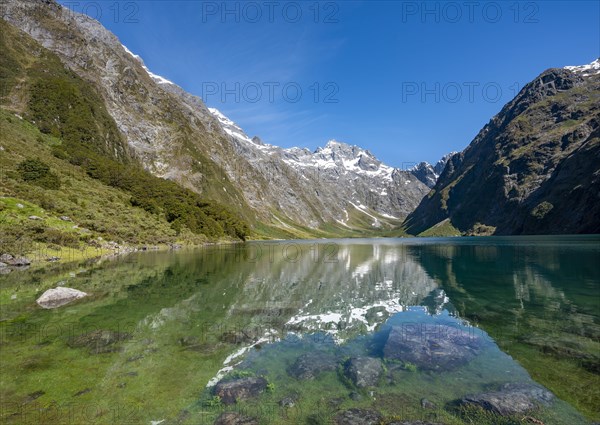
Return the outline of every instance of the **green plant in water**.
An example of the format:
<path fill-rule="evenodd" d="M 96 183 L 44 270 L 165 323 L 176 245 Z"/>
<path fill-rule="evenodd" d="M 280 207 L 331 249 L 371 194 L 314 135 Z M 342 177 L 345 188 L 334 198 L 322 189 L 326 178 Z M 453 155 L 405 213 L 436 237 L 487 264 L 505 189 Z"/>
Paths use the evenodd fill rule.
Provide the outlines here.
<path fill-rule="evenodd" d="M 404 362 L 403 365 L 404 370 L 411 372 L 417 372 L 418 369 L 416 365 L 412 363 L 408 362 Z"/>
<path fill-rule="evenodd" d="M 222 401 L 220 396 L 216 395 L 211 398 L 203 402 L 204 406 L 209 407 L 221 407 L 222 405 Z"/>
<path fill-rule="evenodd" d="M 276 387 L 274 383 L 273 382 L 269 382 L 267 385 L 266 389 L 268 393 L 272 393 L 274 392 Z"/>
<path fill-rule="evenodd" d="M 255 375 L 252 371 L 246 370 L 234 370 L 227 374 L 225 378 L 228 380 L 240 379 L 245 378 L 254 377 Z"/>

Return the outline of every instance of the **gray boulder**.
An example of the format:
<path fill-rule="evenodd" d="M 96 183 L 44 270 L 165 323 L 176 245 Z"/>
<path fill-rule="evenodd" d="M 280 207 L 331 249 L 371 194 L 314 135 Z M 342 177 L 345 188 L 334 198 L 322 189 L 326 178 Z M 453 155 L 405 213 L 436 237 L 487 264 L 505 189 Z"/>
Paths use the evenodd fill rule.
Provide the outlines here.
<path fill-rule="evenodd" d="M 0 257 L 0 262 L 2 262 L 10 266 L 17 267 L 21 267 L 28 266 L 32 263 L 31 262 L 30 260 L 24 257 L 13 257 L 12 255 L 8 254 L 2 254 Z"/>
<path fill-rule="evenodd" d="M 257 420 L 248 416 L 244 416 L 239 413 L 235 412 L 224 412 L 218 417 L 214 423 L 214 425 L 257 425 L 259 424 Z"/>
<path fill-rule="evenodd" d="M 88 295 L 87 293 L 74 289 L 60 286 L 59 287 L 50 289 L 44 292 L 36 301 L 39 306 L 46 309 L 51 309 L 63 306 L 73 301 L 84 297 Z"/>
<path fill-rule="evenodd" d="M 478 406 L 485 410 L 490 411 L 502 416 L 506 416 L 524 413 L 542 406 L 548 406 L 555 396 L 549 391 L 542 387 L 533 384 L 521 383 L 509 383 L 503 385 L 499 390 L 472 395 L 468 395 L 461 399 L 459 405 L 465 405 Z"/>
<path fill-rule="evenodd" d="M 15 258 L 9 262 L 9 264 L 16 267 L 20 267 L 29 266 L 31 263 L 32 262 L 28 259 L 24 257 L 17 257 Z"/>
<path fill-rule="evenodd" d="M 369 357 L 356 357 L 348 360 L 344 366 L 344 373 L 358 388 L 362 388 L 376 386 L 383 372 L 383 367 L 380 359 Z"/>
<path fill-rule="evenodd" d="M 318 351 L 316 352 L 311 352 L 301 355 L 292 366 L 288 367 L 288 374 L 300 380 L 309 380 L 313 379 L 323 372 L 336 370 L 337 366 L 337 360 L 333 355 Z"/>
<path fill-rule="evenodd" d="M 473 333 L 445 325 L 424 325 L 393 327 L 384 348 L 384 356 L 389 359 L 399 360 L 416 365 L 420 370 L 451 370 L 468 362 L 480 352 L 483 342 L 481 338 Z"/>
<path fill-rule="evenodd" d="M 339 413 L 335 416 L 334 420 L 334 424 L 339 425 L 379 425 L 383 418 L 379 412 L 372 410 L 354 408 Z"/>
<path fill-rule="evenodd" d="M 253 398 L 265 391 L 268 383 L 266 379 L 262 377 L 250 377 L 226 381 L 219 381 L 216 385 L 214 390 L 215 394 L 220 397 L 221 401 L 225 404 L 233 404 L 238 401 Z"/>

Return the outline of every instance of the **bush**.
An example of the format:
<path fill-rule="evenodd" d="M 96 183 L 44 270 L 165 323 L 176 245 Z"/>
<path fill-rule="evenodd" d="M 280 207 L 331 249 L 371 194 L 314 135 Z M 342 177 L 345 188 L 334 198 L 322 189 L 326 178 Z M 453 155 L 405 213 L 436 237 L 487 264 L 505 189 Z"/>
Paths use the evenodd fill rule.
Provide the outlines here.
<path fill-rule="evenodd" d="M 553 204 L 550 203 L 546 201 L 544 201 L 539 204 L 531 211 L 531 215 L 536 218 L 536 219 L 541 220 L 553 209 Z"/>
<path fill-rule="evenodd" d="M 39 186 L 45 189 L 53 189 L 55 190 L 60 188 L 60 181 L 57 175 L 56 175 L 50 171 L 50 167 L 46 164 L 38 159 L 27 159 L 20 163 L 17 168 L 21 178 L 25 181 Z"/>
<path fill-rule="evenodd" d="M 29 159 L 20 163 L 17 168 L 21 175 L 22 179 L 26 181 L 30 181 L 37 180 L 46 176 L 50 171 L 50 167 L 42 161 L 35 159 Z"/>

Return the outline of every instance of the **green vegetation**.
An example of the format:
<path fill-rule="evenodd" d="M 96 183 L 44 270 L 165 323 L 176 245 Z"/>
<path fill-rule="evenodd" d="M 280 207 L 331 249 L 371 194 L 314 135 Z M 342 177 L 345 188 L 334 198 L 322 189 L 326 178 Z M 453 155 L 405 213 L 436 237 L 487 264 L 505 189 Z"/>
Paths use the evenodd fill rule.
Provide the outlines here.
<path fill-rule="evenodd" d="M 460 236 L 461 232 L 452 225 L 450 219 L 446 219 L 417 235 L 423 237 L 441 237 Z"/>
<path fill-rule="evenodd" d="M 403 366 L 404 370 L 411 372 L 417 372 L 418 369 L 416 365 L 412 363 L 408 362 L 404 362 Z"/>
<path fill-rule="evenodd" d="M 247 223 L 223 206 L 180 186 L 174 182 L 155 177 L 140 167 L 130 155 L 126 144 L 92 84 L 85 81 L 64 67 L 57 57 L 6 23 L 0 22 L 1 31 L 0 40 L 0 87 L 1 91 L 0 134 L 2 183 L 0 221 L 2 251 L 21 254 L 50 250 L 44 257 L 64 255 L 64 248 L 84 250 L 83 254 L 74 254 L 69 257 L 94 255 L 103 248 L 96 243 L 98 237 L 127 244 L 166 244 L 177 240 L 194 243 L 219 240 L 246 239 L 250 232 Z M 57 218 L 64 214 L 74 221 L 65 223 Z M 36 221 L 29 220 L 30 215 L 41 217 Z M 15 204 L 28 205 L 28 208 L 16 208 Z"/>
<path fill-rule="evenodd" d="M 531 211 L 531 215 L 539 220 L 543 219 L 553 208 L 553 204 L 549 203 L 551 202 L 544 201 L 539 204 Z"/>
<path fill-rule="evenodd" d="M 467 235 L 474 236 L 490 236 L 494 234 L 496 230 L 496 227 L 487 225 L 477 222 L 473 225 L 473 226 L 467 233 Z"/>
<path fill-rule="evenodd" d="M 216 395 L 211 398 L 209 398 L 203 402 L 203 405 L 207 407 L 212 407 L 212 408 L 216 407 L 220 407 L 222 406 L 222 402 L 221 398 L 217 395 Z"/>
<path fill-rule="evenodd" d="M 57 175 L 51 172 L 48 165 L 38 159 L 29 159 L 20 163 L 17 168 L 20 175 L 23 180 L 39 186 L 45 189 L 53 189 L 55 190 L 60 189 L 60 180 Z"/>

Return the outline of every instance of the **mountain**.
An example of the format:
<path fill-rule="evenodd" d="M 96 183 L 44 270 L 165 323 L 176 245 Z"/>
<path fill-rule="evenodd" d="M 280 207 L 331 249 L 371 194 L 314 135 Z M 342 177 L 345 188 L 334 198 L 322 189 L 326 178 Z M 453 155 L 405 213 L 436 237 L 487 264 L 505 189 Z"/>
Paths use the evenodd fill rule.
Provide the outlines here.
<path fill-rule="evenodd" d="M 404 222 L 409 233 L 418 234 L 437 227 L 455 228 L 464 234 L 496 234 L 500 235 L 533 234 L 599 233 L 600 227 L 600 59 L 588 65 L 547 70 L 532 81 L 487 124 L 464 151 L 451 157 L 433 189 Z"/>
<path fill-rule="evenodd" d="M 218 111 L 208 109 L 201 99 L 186 92 L 181 87 L 149 71 L 141 58 L 130 51 L 111 33 L 95 20 L 62 7 L 52 0 L 10 0 L 3 3 L 2 15 L 4 20 L 30 36 L 45 48 L 57 55 L 64 65 L 92 88 L 118 130 L 113 139 L 119 140 L 119 148 L 107 147 L 105 154 L 120 152 L 119 160 L 137 164 L 156 177 L 171 180 L 209 200 L 226 206 L 249 224 L 256 236 L 297 237 L 343 235 L 354 235 L 396 227 L 418 204 L 429 189 L 410 173 L 386 166 L 365 150 L 333 141 L 314 153 L 299 148 L 283 149 L 262 143 L 258 138 L 251 139 L 234 123 Z M 28 117 L 27 105 L 12 97 L 4 99 L 4 107 Z"/>
<path fill-rule="evenodd" d="M 432 165 L 427 162 L 421 162 L 408 170 L 412 174 L 416 177 L 423 183 L 430 188 L 433 188 L 439 177 L 443 171 L 448 161 L 456 152 L 452 152 L 445 155 L 434 165 Z"/>
<path fill-rule="evenodd" d="M 313 152 L 304 148 L 282 148 L 264 143 L 257 137 L 251 138 L 236 124 L 216 109 L 208 108 L 219 121 L 229 136 L 239 156 L 247 159 L 257 172 L 273 183 L 268 193 L 264 193 L 258 198 L 250 198 L 250 204 L 258 210 L 266 202 L 280 205 L 284 203 L 288 218 L 292 213 L 299 222 L 308 209 L 316 205 L 323 209 L 316 210 L 311 225 L 318 225 L 318 219 L 332 220 L 344 227 L 362 226 L 377 228 L 387 221 L 400 220 L 411 212 L 428 190 L 410 173 L 385 165 L 367 150 L 333 140 Z"/>
<path fill-rule="evenodd" d="M 0 254 L 31 254 L 40 259 L 56 257 L 76 259 L 85 256 L 97 256 L 116 249 L 131 249 L 129 245 L 166 244 L 182 241 L 198 243 L 214 240 L 237 240 L 246 238 L 250 233 L 246 222 L 231 210 L 171 181 L 154 176 L 140 166 L 106 108 L 94 86 L 66 68 L 58 57 L 21 31 L 0 19 Z"/>

